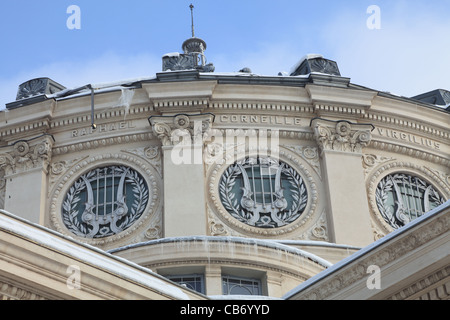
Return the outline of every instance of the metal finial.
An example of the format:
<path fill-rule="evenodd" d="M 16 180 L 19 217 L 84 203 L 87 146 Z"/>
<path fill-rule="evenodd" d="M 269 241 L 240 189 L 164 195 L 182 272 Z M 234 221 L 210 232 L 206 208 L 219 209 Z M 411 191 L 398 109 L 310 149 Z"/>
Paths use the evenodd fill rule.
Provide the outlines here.
<path fill-rule="evenodd" d="M 191 10 L 191 17 L 192 33 L 192 37 L 195 37 L 194 26 L 194 17 L 193 12 L 194 6 L 193 4 L 189 4 L 191 5 L 189 6 Z"/>

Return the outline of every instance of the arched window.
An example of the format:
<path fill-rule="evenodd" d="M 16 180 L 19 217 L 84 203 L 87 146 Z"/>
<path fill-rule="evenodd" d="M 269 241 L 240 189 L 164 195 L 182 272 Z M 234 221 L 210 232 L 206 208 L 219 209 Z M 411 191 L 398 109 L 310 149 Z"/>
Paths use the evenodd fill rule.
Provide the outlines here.
<path fill-rule="evenodd" d="M 262 295 L 261 285 L 261 281 L 256 279 L 238 278 L 240 277 L 222 276 L 223 294 L 226 295 Z"/>

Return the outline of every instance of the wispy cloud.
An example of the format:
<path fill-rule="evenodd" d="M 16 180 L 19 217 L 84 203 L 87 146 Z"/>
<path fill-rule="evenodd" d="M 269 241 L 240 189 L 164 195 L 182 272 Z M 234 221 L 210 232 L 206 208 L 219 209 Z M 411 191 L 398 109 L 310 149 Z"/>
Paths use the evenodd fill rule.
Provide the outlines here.
<path fill-rule="evenodd" d="M 388 91 L 398 95 L 411 96 L 438 88 L 449 89 L 450 59 L 446 56 L 450 49 L 450 38 L 447 33 L 450 28 L 450 20 L 444 18 L 442 13 L 434 8 L 415 4 L 415 8 L 410 8 L 412 2 L 397 1 L 395 6 L 381 5 L 381 30 L 369 30 L 366 25 L 366 21 L 369 16 L 361 5 L 336 11 L 332 17 L 322 21 L 321 27 L 313 32 L 301 29 L 287 30 L 289 35 L 281 36 L 277 39 L 269 38 L 251 48 L 239 46 L 226 52 L 216 52 L 214 46 L 210 46 L 206 52 L 207 59 L 215 65 L 218 72 L 233 72 L 248 66 L 255 73 L 265 75 L 276 75 L 281 71 L 288 71 L 304 55 L 310 53 L 318 53 L 337 61 L 343 76 L 350 77 L 354 83 L 382 91 Z M 11 78 L 0 78 L 0 110 L 6 103 L 14 101 L 19 84 L 35 77 L 49 77 L 69 88 L 81 86 L 86 84 L 118 81 L 124 79 L 153 76 L 161 70 L 161 57 L 164 52 L 121 55 L 111 52 L 83 61 L 59 61 L 18 74 Z"/>
<path fill-rule="evenodd" d="M 339 14 L 336 19 L 328 24 L 327 29 L 334 32 L 324 32 L 323 36 L 329 44 L 333 51 L 343 74 L 352 78 L 352 82 L 392 93 L 409 97 L 439 88 L 450 89 L 450 83 L 448 79 L 450 72 L 450 60 L 445 53 L 450 51 L 450 39 L 447 34 L 450 29 L 450 20 L 441 18 L 440 13 L 435 10 L 431 12 L 425 8 L 405 12 L 408 7 L 399 5 L 388 9 L 381 7 L 381 30 L 369 30 L 365 25 L 365 20 L 355 19 L 355 12 Z"/>

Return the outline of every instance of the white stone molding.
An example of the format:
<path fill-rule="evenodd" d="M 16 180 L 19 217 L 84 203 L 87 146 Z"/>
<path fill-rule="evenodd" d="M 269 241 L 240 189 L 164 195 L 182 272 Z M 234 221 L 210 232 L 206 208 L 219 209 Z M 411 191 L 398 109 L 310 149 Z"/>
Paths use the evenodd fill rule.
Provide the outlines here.
<path fill-rule="evenodd" d="M 311 121 L 311 125 L 314 131 L 315 137 L 321 151 L 327 150 L 328 151 L 337 151 L 357 153 L 362 153 L 362 149 L 367 146 L 368 146 L 372 138 L 371 132 L 373 129 L 373 125 L 363 124 L 356 124 L 345 121 L 333 121 L 317 118 L 316 118 Z"/>
<path fill-rule="evenodd" d="M 364 119 L 373 122 L 378 122 L 384 125 L 396 126 L 394 127 L 398 128 L 402 128 L 406 130 L 411 130 L 414 132 L 421 132 L 428 135 L 441 139 L 444 141 L 450 139 L 450 131 L 437 128 L 436 126 L 425 124 L 421 119 L 415 120 L 412 118 L 401 117 L 397 115 L 391 115 L 384 113 L 376 113 L 371 111 L 364 115 Z"/>
<path fill-rule="evenodd" d="M 0 281 L 0 300 L 49 300 L 50 298 L 43 297 L 42 295 L 33 292 L 16 285 L 13 285 L 4 281 Z"/>
<path fill-rule="evenodd" d="M 318 116 L 334 114 L 333 115 L 334 117 L 337 113 L 341 116 L 358 117 L 358 118 L 362 117 L 366 114 L 367 106 L 362 107 L 352 106 L 343 106 L 323 104 L 318 104 L 314 105 L 314 111 Z"/>
<path fill-rule="evenodd" d="M 204 135 L 211 127 L 215 117 L 211 114 L 199 114 L 195 115 L 179 114 L 174 116 L 151 116 L 149 119 L 153 132 L 161 141 L 163 146 L 168 147 L 173 146 L 181 140 L 182 144 L 187 141 L 194 145 L 199 143 L 203 146 L 203 139 Z"/>
<path fill-rule="evenodd" d="M 142 133 L 140 134 L 132 134 L 128 135 L 103 138 L 96 139 L 83 142 L 77 142 L 72 144 L 61 146 L 55 146 L 53 149 L 53 155 L 61 155 L 66 154 L 73 153 L 86 150 L 93 150 L 104 147 L 113 146 L 120 144 L 125 144 L 137 142 L 147 142 L 155 138 L 152 133 Z"/>
<path fill-rule="evenodd" d="M 418 300 L 450 300 L 450 266 L 446 266 L 417 281 L 413 284 L 401 290 L 389 297 L 385 300 L 409 300 L 413 299 Z"/>
<path fill-rule="evenodd" d="M 433 152 L 426 151 L 415 148 L 402 144 L 383 141 L 377 141 L 377 139 L 373 139 L 370 145 L 371 148 L 378 150 L 384 151 L 391 152 L 404 155 L 426 161 L 431 162 L 448 167 L 450 167 L 450 159 L 444 155 L 440 155 Z"/>
<path fill-rule="evenodd" d="M 149 162 L 158 172 L 161 176 L 163 175 L 162 168 L 162 159 L 161 155 L 160 148 L 156 146 L 151 146 L 147 147 L 143 147 L 134 149 L 125 150 L 121 151 L 133 154 L 139 156 Z"/>
<path fill-rule="evenodd" d="M 27 171 L 32 169 L 41 168 L 46 174 L 48 171 L 48 167 L 50 163 L 52 155 L 52 147 L 54 143 L 54 140 L 52 136 L 46 134 L 36 138 L 28 140 L 21 140 L 16 142 L 11 146 L 8 147 L 9 150 L 4 153 L 0 153 L 0 169 L 4 170 L 6 176 Z"/>
<path fill-rule="evenodd" d="M 50 127 L 50 120 L 46 118 L 45 119 L 41 119 L 34 121 L 30 121 L 23 125 L 17 125 L 5 126 L 0 129 L 0 138 L 10 137 L 14 137 L 17 139 L 18 136 L 25 136 L 23 135 L 29 136 L 36 132 L 36 133 L 41 132 L 46 132 Z"/>
<path fill-rule="evenodd" d="M 222 102 L 214 102 L 210 103 L 210 108 L 220 110 L 228 110 L 261 111 L 274 111 L 278 113 L 281 112 L 291 112 L 295 114 L 299 113 L 306 114 L 308 113 L 312 115 L 314 112 L 315 108 L 311 106 L 307 105 L 300 105 L 285 103 L 271 103 L 251 102 L 241 101 L 231 102 L 226 101 Z"/>
<path fill-rule="evenodd" d="M 394 160 L 394 158 L 388 157 L 380 156 L 373 154 L 363 154 L 363 166 L 365 170 L 364 170 L 366 177 L 369 173 L 369 172 L 373 170 L 374 168 L 383 163 Z"/>
<path fill-rule="evenodd" d="M 79 158 L 54 162 L 50 164 L 49 177 L 48 196 L 50 196 L 50 190 L 51 190 L 53 186 L 62 174 L 68 170 L 77 163 L 84 159 L 88 158 L 90 156 L 85 156 Z"/>
<path fill-rule="evenodd" d="M 0 170 L 0 209 L 4 209 L 5 202 L 6 184 L 5 174 L 4 170 Z"/>
<path fill-rule="evenodd" d="M 376 190 L 380 181 L 386 176 L 393 173 L 404 173 L 419 177 L 421 179 L 431 184 L 443 196 L 447 199 L 450 199 L 450 186 L 434 171 L 420 165 L 396 160 L 390 161 L 385 158 L 381 158 L 386 160 L 380 162 L 379 165 L 374 167 L 366 179 L 367 187 L 367 192 L 372 223 L 374 230 L 374 239 L 376 240 L 390 233 L 394 230 L 382 217 L 377 206 L 376 199 Z"/>
<path fill-rule="evenodd" d="M 77 162 L 56 180 L 55 184 L 50 193 L 49 207 L 50 215 L 50 220 L 54 229 L 61 233 L 75 238 L 81 242 L 103 247 L 119 246 L 129 242 L 133 239 L 153 228 L 161 228 L 161 226 L 154 221 L 158 220 L 161 221 L 159 216 L 162 214 L 162 181 L 158 172 L 151 164 L 144 159 L 130 153 L 109 153 L 103 154 L 92 155 Z M 149 192 L 149 198 L 147 206 L 140 218 L 126 230 L 112 236 L 96 239 L 91 239 L 79 237 L 69 231 L 62 221 L 61 208 L 65 195 L 74 182 L 82 175 L 96 167 L 109 165 L 122 165 L 130 167 L 138 172 L 145 180 L 148 186 Z"/>
<path fill-rule="evenodd" d="M 308 240 L 308 239 L 320 241 L 326 241 L 328 242 L 330 240 L 328 234 L 328 228 L 325 210 L 323 212 L 317 221 L 314 226 L 312 226 L 308 232 L 309 237 L 306 237 L 302 239 Z"/>
<path fill-rule="evenodd" d="M 321 172 L 321 168 L 319 156 L 319 151 L 317 147 L 307 146 L 291 145 L 287 145 L 283 144 L 282 147 L 286 148 L 294 152 L 298 155 L 300 156 L 312 166 L 320 178 L 322 176 Z"/>

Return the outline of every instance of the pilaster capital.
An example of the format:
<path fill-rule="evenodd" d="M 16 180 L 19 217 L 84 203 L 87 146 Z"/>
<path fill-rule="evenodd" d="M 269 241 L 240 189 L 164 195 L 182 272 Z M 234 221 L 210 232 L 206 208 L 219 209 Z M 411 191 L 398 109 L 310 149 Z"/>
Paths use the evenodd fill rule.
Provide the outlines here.
<path fill-rule="evenodd" d="M 372 124 L 355 124 L 345 120 L 337 121 L 328 120 L 319 118 L 316 118 L 311 121 L 311 126 L 314 131 L 314 135 L 321 151 L 337 151 L 355 153 L 362 153 L 362 149 L 367 146 L 368 146 L 372 138 L 372 134 L 371 133 L 374 128 Z"/>
<path fill-rule="evenodd" d="M 48 171 L 48 167 L 50 163 L 52 154 L 52 149 L 54 142 L 53 136 L 45 134 L 36 138 L 28 140 L 20 140 L 7 147 L 6 152 L 0 154 L 0 169 L 4 169 L 5 176 L 17 173 L 21 173 L 32 169 L 41 168 L 46 174 Z"/>
<path fill-rule="evenodd" d="M 171 147 L 178 144 L 193 145 L 203 145 L 203 135 L 211 128 L 214 121 L 214 115 L 209 113 L 205 114 L 196 114 L 192 115 L 186 114 L 179 114 L 172 116 L 152 116 L 149 118 L 149 122 L 152 127 L 153 132 L 161 141 L 163 146 Z"/>

